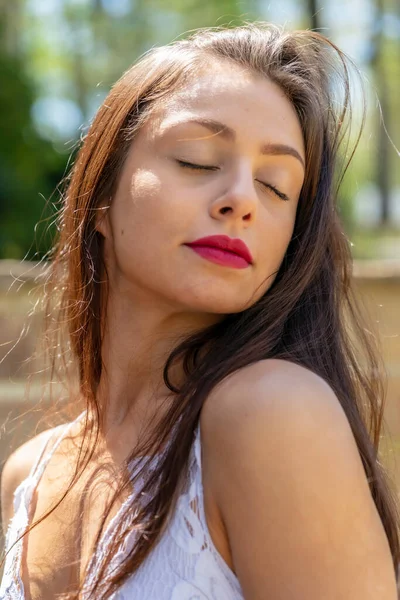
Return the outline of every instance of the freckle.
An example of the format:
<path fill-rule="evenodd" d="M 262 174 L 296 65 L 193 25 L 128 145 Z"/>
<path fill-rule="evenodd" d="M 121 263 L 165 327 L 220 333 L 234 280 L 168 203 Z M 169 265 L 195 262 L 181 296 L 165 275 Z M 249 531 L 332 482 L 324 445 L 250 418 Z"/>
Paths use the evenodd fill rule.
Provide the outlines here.
<path fill-rule="evenodd" d="M 121 229 L 121 235 L 124 235 L 124 229 Z"/>

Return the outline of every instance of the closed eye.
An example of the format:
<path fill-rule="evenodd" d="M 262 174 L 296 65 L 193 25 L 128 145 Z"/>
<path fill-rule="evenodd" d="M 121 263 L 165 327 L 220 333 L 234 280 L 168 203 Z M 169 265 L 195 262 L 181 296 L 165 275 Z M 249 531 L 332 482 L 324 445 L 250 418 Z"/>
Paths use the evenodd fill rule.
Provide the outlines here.
<path fill-rule="evenodd" d="M 177 163 L 182 167 L 194 170 L 201 170 L 214 171 L 220 168 L 215 166 L 209 165 L 200 165 L 192 163 L 178 159 L 176 159 Z M 285 201 L 290 201 L 289 197 L 274 186 L 265 182 L 259 181 L 263 186 L 270 190 L 277 196 L 281 199 Z"/>
<path fill-rule="evenodd" d="M 285 201 L 289 201 L 290 200 L 288 196 L 279 190 L 279 189 L 272 185 L 261 181 L 259 181 L 263 186 L 270 190 L 281 199 Z"/>
<path fill-rule="evenodd" d="M 184 168 L 186 168 L 196 170 L 218 170 L 218 167 L 209 165 L 200 165 L 181 160 L 177 159 L 177 163 Z"/>

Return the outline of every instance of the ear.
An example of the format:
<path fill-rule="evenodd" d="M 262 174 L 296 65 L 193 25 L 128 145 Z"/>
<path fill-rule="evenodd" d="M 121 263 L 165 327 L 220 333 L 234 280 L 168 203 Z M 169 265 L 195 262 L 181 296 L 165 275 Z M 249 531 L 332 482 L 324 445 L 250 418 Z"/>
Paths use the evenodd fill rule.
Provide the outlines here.
<path fill-rule="evenodd" d="M 111 202 L 111 198 L 106 201 L 104 201 L 94 210 L 96 211 L 95 216 L 95 230 L 97 231 L 106 238 L 109 237 L 110 232 L 109 221 L 109 210 Z"/>

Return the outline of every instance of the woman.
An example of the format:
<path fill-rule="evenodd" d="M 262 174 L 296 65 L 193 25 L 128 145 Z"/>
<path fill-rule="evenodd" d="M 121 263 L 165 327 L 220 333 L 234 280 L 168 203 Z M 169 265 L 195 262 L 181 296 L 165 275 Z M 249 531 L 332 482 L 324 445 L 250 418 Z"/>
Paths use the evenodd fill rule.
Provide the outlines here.
<path fill-rule="evenodd" d="M 396 503 L 377 457 L 381 418 L 376 359 L 356 313 L 350 290 L 350 255 L 335 212 L 338 148 L 348 113 L 349 63 L 334 45 L 314 32 L 287 33 L 274 26 L 259 24 L 230 29 L 200 30 L 187 40 L 151 50 L 116 83 L 95 118 L 75 162 L 59 219 L 59 237 L 47 282 L 48 341 L 53 334 L 54 368 L 72 381 L 74 368 L 78 374 L 78 392 L 70 398 L 83 412 L 69 424 L 48 430 L 26 443 L 7 460 L 2 477 L 3 521 L 8 533 L 5 571 L 0 597 L 31 600 L 58 598 L 169 600 L 211 599 L 392 600 L 396 597 L 395 569 L 399 556 Z M 336 93 L 344 90 L 341 107 Z M 362 347 L 367 360 L 354 351 Z"/>

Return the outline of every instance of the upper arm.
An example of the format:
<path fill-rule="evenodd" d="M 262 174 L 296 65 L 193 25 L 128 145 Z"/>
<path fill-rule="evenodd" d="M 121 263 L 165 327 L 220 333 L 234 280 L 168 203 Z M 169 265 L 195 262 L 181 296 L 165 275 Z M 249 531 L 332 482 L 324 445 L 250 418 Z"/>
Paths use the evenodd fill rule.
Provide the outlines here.
<path fill-rule="evenodd" d="M 208 470 L 210 484 L 227 531 L 234 566 L 247 600 L 270 598 L 277 600 L 349 600 L 397 600 L 395 575 L 388 541 L 372 497 L 354 438 L 345 414 L 331 388 L 318 377 L 300 367 L 279 361 L 271 361 L 277 364 L 257 364 L 254 368 L 261 376 L 236 378 L 235 385 L 224 385 L 205 409 L 202 421 L 205 466 Z"/>
<path fill-rule="evenodd" d="M 14 494 L 17 488 L 20 484 L 29 474 L 45 442 L 49 437 L 50 430 L 46 430 L 37 435 L 19 447 L 7 458 L 2 469 L 0 490 L 1 500 L 1 509 L 2 523 L 4 534 L 6 534 L 7 529 L 14 512 Z"/>

